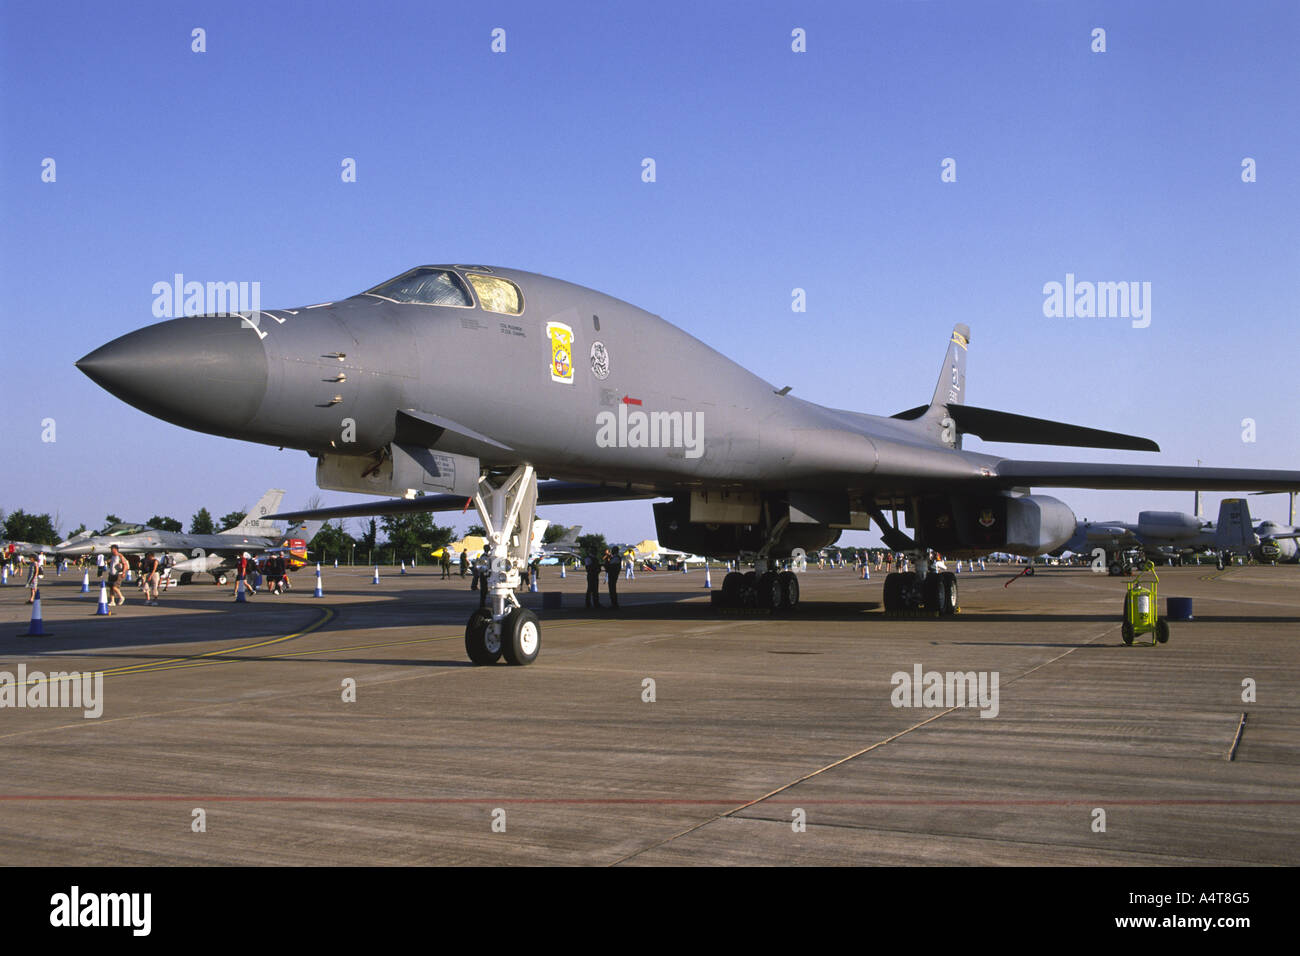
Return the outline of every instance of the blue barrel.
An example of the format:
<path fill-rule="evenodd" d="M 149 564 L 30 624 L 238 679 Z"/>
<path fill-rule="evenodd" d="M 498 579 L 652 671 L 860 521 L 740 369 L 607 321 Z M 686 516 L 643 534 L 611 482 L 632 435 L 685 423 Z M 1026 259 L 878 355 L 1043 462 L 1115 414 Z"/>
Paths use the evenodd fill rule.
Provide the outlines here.
<path fill-rule="evenodd" d="M 1167 619 L 1175 621 L 1193 621 L 1193 602 L 1192 598 L 1170 597 L 1167 601 Z"/>

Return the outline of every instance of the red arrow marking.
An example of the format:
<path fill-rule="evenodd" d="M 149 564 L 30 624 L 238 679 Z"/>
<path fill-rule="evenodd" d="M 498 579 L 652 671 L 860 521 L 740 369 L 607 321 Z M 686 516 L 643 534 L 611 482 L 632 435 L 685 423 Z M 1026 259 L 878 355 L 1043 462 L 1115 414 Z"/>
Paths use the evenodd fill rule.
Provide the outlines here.
<path fill-rule="evenodd" d="M 643 405 L 642 400 L 629 397 L 625 395 L 622 399 L 622 403 L 630 405 Z"/>

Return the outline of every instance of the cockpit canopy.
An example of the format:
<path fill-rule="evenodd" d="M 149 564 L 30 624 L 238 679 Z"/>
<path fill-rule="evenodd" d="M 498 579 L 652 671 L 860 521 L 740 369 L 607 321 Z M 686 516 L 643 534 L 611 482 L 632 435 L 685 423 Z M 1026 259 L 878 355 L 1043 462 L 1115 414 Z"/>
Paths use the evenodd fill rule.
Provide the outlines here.
<path fill-rule="evenodd" d="M 467 271 L 462 275 L 450 269 L 431 266 L 420 266 L 368 290 L 364 294 L 404 304 L 474 308 L 475 303 L 468 287 L 472 286 L 480 307 L 486 311 L 504 314 L 517 315 L 523 312 L 522 293 L 516 284 L 502 277 Z"/>
<path fill-rule="evenodd" d="M 117 523 L 99 532 L 97 536 L 124 536 L 137 534 L 147 530 L 145 524 L 129 523 Z"/>

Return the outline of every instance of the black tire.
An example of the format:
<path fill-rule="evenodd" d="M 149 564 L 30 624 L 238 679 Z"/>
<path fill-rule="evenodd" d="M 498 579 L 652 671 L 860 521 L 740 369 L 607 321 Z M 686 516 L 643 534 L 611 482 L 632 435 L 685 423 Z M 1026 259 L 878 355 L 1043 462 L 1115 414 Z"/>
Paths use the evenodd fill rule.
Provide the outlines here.
<path fill-rule="evenodd" d="M 928 611 L 939 611 L 940 577 L 939 572 L 932 572 L 927 575 L 922 584 L 923 602 L 924 609 Z"/>
<path fill-rule="evenodd" d="M 785 610 L 791 611 L 798 607 L 800 599 L 800 587 L 798 577 L 795 573 L 788 571 L 781 573 L 780 577 L 782 586 L 782 600 L 781 607 Z"/>
<path fill-rule="evenodd" d="M 756 572 L 750 571 L 742 574 L 742 587 L 741 606 L 748 608 L 752 608 L 757 606 L 758 596 L 757 590 L 758 576 Z"/>
<path fill-rule="evenodd" d="M 538 616 L 529 609 L 520 607 L 511 611 L 502 622 L 502 655 L 509 665 L 520 666 L 531 664 L 540 653 L 540 622 Z"/>
<path fill-rule="evenodd" d="M 769 610 L 778 609 L 781 604 L 783 592 L 778 574 L 770 571 L 762 574 L 758 579 L 756 588 L 758 607 Z"/>
<path fill-rule="evenodd" d="M 1108 575 L 1114 577 L 1122 575 L 1122 567 L 1118 561 L 1113 561 L 1108 567 Z"/>
<path fill-rule="evenodd" d="M 1133 626 L 1129 621 L 1125 620 L 1122 624 L 1121 629 L 1121 636 L 1122 640 L 1125 645 L 1132 645 L 1134 638 L 1134 630 Z"/>
<path fill-rule="evenodd" d="M 886 576 L 883 589 L 883 603 L 885 612 L 894 613 L 902 610 L 903 601 L 902 592 L 903 582 L 901 573 L 894 572 Z"/>
<path fill-rule="evenodd" d="M 939 575 L 938 598 L 938 610 L 941 616 L 950 616 L 955 614 L 958 608 L 958 588 L 956 576 L 953 572 L 945 572 Z"/>
<path fill-rule="evenodd" d="M 465 644 L 468 657 L 475 666 L 484 666 L 494 664 L 502 655 L 501 641 L 490 638 L 489 627 L 492 619 L 491 612 L 484 608 L 479 608 L 472 613 L 466 626 L 465 635 Z M 490 639 L 494 642 L 494 647 L 489 644 Z"/>
<path fill-rule="evenodd" d="M 743 601 L 744 576 L 738 572 L 729 572 L 724 578 L 721 589 L 723 604 L 728 607 L 740 607 Z"/>
<path fill-rule="evenodd" d="M 1155 638 L 1157 643 L 1164 644 L 1169 641 L 1170 633 L 1170 627 L 1167 619 L 1158 619 L 1156 623 Z"/>

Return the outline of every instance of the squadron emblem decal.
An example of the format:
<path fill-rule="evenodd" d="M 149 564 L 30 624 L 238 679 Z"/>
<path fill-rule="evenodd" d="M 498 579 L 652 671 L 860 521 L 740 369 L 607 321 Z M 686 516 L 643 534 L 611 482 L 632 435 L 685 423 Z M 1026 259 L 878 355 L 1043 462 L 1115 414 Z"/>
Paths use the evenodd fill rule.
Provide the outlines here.
<path fill-rule="evenodd" d="M 573 384 L 574 367 L 572 350 L 574 338 L 571 326 L 558 322 L 548 322 L 546 329 L 551 346 L 550 374 L 552 381 L 568 384 Z"/>
<path fill-rule="evenodd" d="M 986 529 L 992 527 L 995 522 L 994 511 L 990 508 L 986 508 L 981 510 L 978 520 L 979 525 Z"/>
<path fill-rule="evenodd" d="M 591 371 L 598 380 L 605 380 L 610 372 L 610 363 L 608 351 L 601 341 L 595 341 L 592 346 L 590 352 Z"/>

